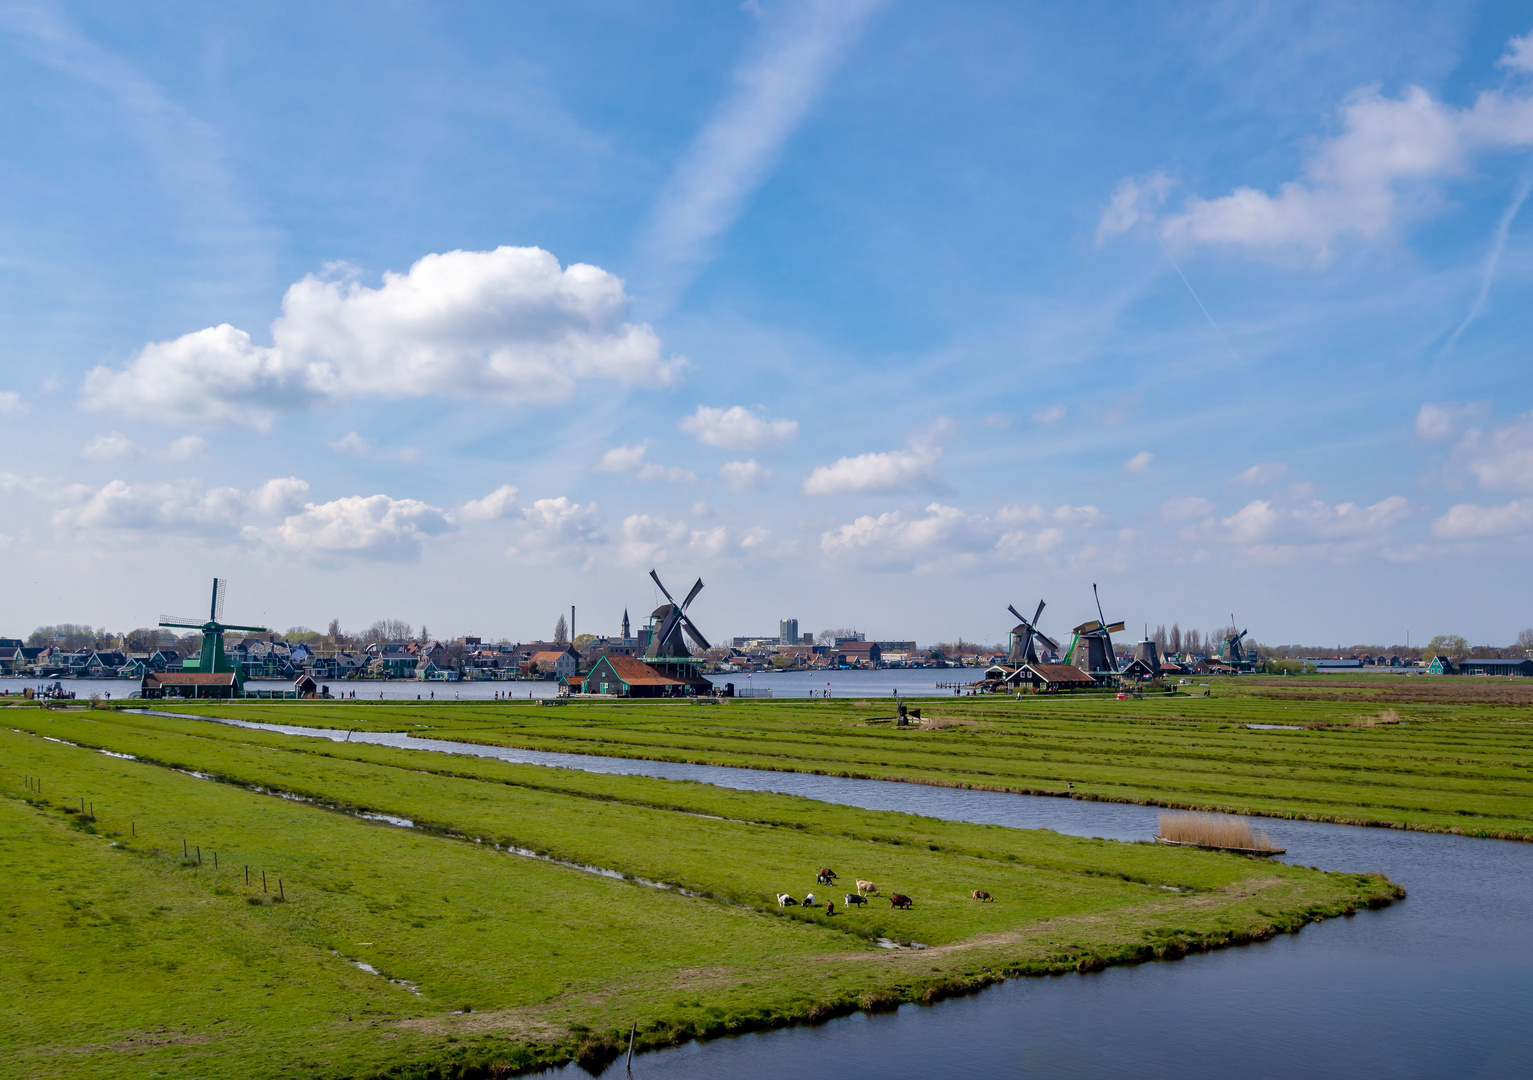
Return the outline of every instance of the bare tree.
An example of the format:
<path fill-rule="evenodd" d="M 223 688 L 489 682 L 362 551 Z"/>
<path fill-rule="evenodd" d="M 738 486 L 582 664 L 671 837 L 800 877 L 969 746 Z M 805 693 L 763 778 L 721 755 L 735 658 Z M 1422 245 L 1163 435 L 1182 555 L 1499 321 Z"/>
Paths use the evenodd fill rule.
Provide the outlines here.
<path fill-rule="evenodd" d="M 327 627 L 326 636 L 333 641 L 339 642 L 343 635 L 340 624 L 338 619 L 332 619 Z"/>
<path fill-rule="evenodd" d="M 553 640 L 555 644 L 566 644 L 568 640 L 568 628 L 565 616 L 561 613 L 555 625 Z"/>
<path fill-rule="evenodd" d="M 67 623 L 37 627 L 29 636 L 27 642 L 29 647 L 57 646 L 67 650 L 74 650 L 91 647 L 106 634 L 105 630 L 97 630 L 87 625 Z"/>
<path fill-rule="evenodd" d="M 1519 632 L 1515 644 L 1515 648 L 1526 653 L 1533 649 L 1533 628 L 1526 628 Z"/>
<path fill-rule="evenodd" d="M 126 649 L 130 652 L 137 653 L 150 652 L 158 646 L 160 637 L 159 630 L 145 628 L 138 628 L 128 633 L 125 638 Z"/>
<path fill-rule="evenodd" d="M 1179 624 L 1173 623 L 1168 640 L 1169 648 L 1172 653 L 1180 653 L 1183 649 L 1183 641 L 1182 634 Z"/>
<path fill-rule="evenodd" d="M 414 637 L 413 627 L 407 622 L 395 619 L 380 619 L 370 626 L 363 634 L 363 639 L 368 642 L 400 642 L 407 641 Z"/>
<path fill-rule="evenodd" d="M 852 628 L 824 629 L 816 635 L 816 643 L 822 645 L 834 645 L 837 638 L 846 639 L 855 637 L 857 631 Z"/>

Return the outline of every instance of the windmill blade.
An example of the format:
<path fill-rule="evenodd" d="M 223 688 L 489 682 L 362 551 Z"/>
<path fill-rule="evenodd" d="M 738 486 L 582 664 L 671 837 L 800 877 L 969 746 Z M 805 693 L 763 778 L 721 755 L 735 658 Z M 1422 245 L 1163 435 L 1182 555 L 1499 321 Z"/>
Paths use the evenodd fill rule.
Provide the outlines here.
<path fill-rule="evenodd" d="M 1098 631 L 1102 628 L 1102 623 L 1095 621 L 1089 621 L 1074 628 L 1072 633 L 1076 635 L 1083 635 L 1092 633 Z"/>
<path fill-rule="evenodd" d="M 1098 608 L 1099 616 L 1099 623 L 1105 625 L 1106 621 L 1102 611 L 1098 591 L 1097 584 L 1093 582 L 1093 591 L 1094 599 Z"/>
<path fill-rule="evenodd" d="M 703 579 L 699 578 L 681 605 L 683 611 L 687 608 L 704 586 Z"/>
<path fill-rule="evenodd" d="M 1125 628 L 1125 622 L 1120 621 L 1107 626 L 1106 629 L 1109 632 L 1123 632 Z"/>
<path fill-rule="evenodd" d="M 1046 605 L 1044 601 L 1040 599 L 1032 621 L 1032 625 L 1036 626 Z"/>
<path fill-rule="evenodd" d="M 206 621 L 189 617 L 169 615 L 160 615 L 159 620 L 159 626 L 172 626 L 194 628 L 201 628 Z"/>
<path fill-rule="evenodd" d="M 1013 605 L 1008 604 L 1007 609 L 1018 621 L 1021 624 L 1026 625 L 1029 621 L 1019 613 Z"/>
<path fill-rule="evenodd" d="M 1052 650 L 1056 652 L 1060 651 L 1060 646 L 1058 642 L 1044 634 L 1040 632 L 1036 634 L 1037 639 L 1046 644 Z"/>
<path fill-rule="evenodd" d="M 706 650 L 712 647 L 709 643 L 697 629 L 690 619 L 684 615 L 681 616 L 683 630 L 701 649 Z"/>
<path fill-rule="evenodd" d="M 228 584 L 227 579 L 217 578 L 214 581 L 213 595 L 210 620 L 216 622 L 222 619 L 226 601 Z"/>
<path fill-rule="evenodd" d="M 269 628 L 257 626 L 248 626 L 229 624 L 219 624 L 220 629 L 224 631 L 237 631 L 261 633 L 270 633 Z"/>
<path fill-rule="evenodd" d="M 662 593 L 673 606 L 676 606 L 676 602 L 660 580 L 654 568 L 651 568 L 650 575 Z"/>

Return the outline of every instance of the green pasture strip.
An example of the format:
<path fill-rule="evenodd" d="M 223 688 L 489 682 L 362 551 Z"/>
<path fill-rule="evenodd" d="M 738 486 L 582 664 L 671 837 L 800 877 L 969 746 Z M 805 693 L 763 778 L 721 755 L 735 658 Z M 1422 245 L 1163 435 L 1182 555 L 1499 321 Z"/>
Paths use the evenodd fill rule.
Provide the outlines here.
<path fill-rule="evenodd" d="M 1171 849 L 1095 841 L 1038 830 L 1020 830 L 841 807 L 793 796 L 740 792 L 695 783 L 612 776 L 244 730 L 203 722 L 123 715 L 109 720 L 61 719 L 40 728 L 52 736 L 357 809 L 406 817 L 430 827 L 603 867 L 775 912 L 778 892 L 838 902 L 860 877 L 919 899 L 916 911 L 895 914 L 883 901 L 843 918 L 789 909 L 792 917 L 813 918 L 844 932 L 941 944 L 1011 926 L 1019 909 L 1042 919 L 1080 913 L 1079 903 L 1133 904 L 1161 885 L 1189 890 L 1227 887 L 1251 872 L 1242 859 L 1194 866 Z M 818 887 L 813 874 L 822 864 L 838 869 L 840 890 Z M 981 887 L 1006 903 L 976 905 L 969 895 Z"/>
<path fill-rule="evenodd" d="M 685 783 L 584 774 L 104 712 L 69 715 L 40 711 L 6 718 L 39 734 L 0 729 L 0 865 L 12 882 L 0 958 L 0 1076 L 457 1076 L 464 1068 L 520 1070 L 577 1055 L 597 1064 L 617 1053 L 619 1034 L 637 1021 L 640 1047 L 933 997 L 982 985 L 1003 974 L 1082 970 L 1237 943 L 1390 900 L 1397 890 L 1377 876 L 1330 874 L 1229 856 L 946 823 Z M 918 900 L 913 912 L 876 908 L 830 918 L 749 908 L 721 900 L 733 890 L 759 894 L 758 876 L 778 870 L 807 882 L 824 855 L 893 872 Z M 607 865 L 683 872 L 716 898 L 692 897 L 503 853 L 469 837 L 506 834 Z M 239 782 L 432 821 L 463 836 L 367 823 L 323 806 L 255 792 Z M 860 935 L 881 930 L 936 947 L 892 952 L 870 946 Z M 1127 879 L 1124 874 L 1193 883 L 1183 895 Z M 287 901 L 261 904 L 260 870 Z M 965 898 L 976 879 L 997 895 L 992 905 Z M 940 839 L 966 853 L 917 846 L 920 837 Z M 709 807 L 740 812 L 738 819 L 702 817 Z M 227 779 L 201 779 L 168 767 L 170 763 Z M 419 984 L 419 996 L 384 977 Z M 471 772 L 432 772 L 439 762 Z"/>
<path fill-rule="evenodd" d="M 654 1017 L 658 1004 L 680 1017 L 707 1012 L 676 984 L 677 969 L 698 968 L 732 976 L 710 991 L 710 1005 L 790 1009 L 803 994 L 791 973 L 847 949 L 847 937 L 791 920 L 769 918 L 409 830 L 382 828 L 297 803 L 4 731 L 3 857 L 8 879 L 29 882 L 8 897 L 3 972 L 0 1073 L 18 1076 L 137 1076 L 195 1061 L 185 1075 L 362 1075 L 447 1049 L 440 1035 L 410 1024 L 462 1008 L 535 1011 L 505 1024 L 557 1057 L 573 1052 L 573 1033 L 595 1021 Z M 84 791 L 97 812 L 92 834 L 49 792 Z M 368 961 L 385 975 L 418 983 L 421 995 L 357 969 L 342 957 Z M 43 776 L 44 794 L 29 805 L 22 776 Z M 275 896 L 279 874 L 288 902 L 256 907 L 246 900 Z M 182 839 L 201 849 L 202 865 L 182 859 Z"/>
<path fill-rule="evenodd" d="M 1317 679 L 1216 680 L 1213 698 L 1189 695 L 1121 701 L 1104 698 L 960 698 L 920 702 L 924 715 L 952 727 L 897 731 L 890 722 L 866 723 L 891 711 L 887 701 L 753 701 L 706 707 L 679 703 L 580 703 L 554 708 L 499 703 L 409 704 L 177 705 L 176 710 L 305 725 L 407 731 L 425 736 L 543 749 L 1035 792 L 1066 792 L 1085 797 L 1520 838 L 1533 835 L 1533 707 L 1521 686 L 1376 677 L 1366 686 L 1347 687 Z M 1508 702 L 1417 700 L 1428 695 L 1510 695 Z M 1297 731 L 1247 729 L 1248 722 L 1299 726 Z"/>

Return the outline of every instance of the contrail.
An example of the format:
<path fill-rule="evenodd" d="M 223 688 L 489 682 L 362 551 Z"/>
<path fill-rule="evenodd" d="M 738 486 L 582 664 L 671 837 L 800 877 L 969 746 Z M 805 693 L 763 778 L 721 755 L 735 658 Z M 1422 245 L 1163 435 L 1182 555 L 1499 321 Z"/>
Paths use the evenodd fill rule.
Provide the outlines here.
<path fill-rule="evenodd" d="M 1240 356 L 1233 348 L 1185 276 L 1176 262 L 1170 255 L 1162 239 L 1157 234 L 1157 241 L 1163 254 L 1176 271 L 1220 339 L 1236 360 L 1241 360 Z"/>
<path fill-rule="evenodd" d="M 1461 335 L 1480 313 L 1486 300 L 1497 267 L 1508 237 L 1510 226 L 1533 187 L 1533 172 L 1525 173 L 1519 183 L 1512 201 L 1502 214 L 1495 232 L 1492 246 L 1484 271 L 1480 290 L 1466 317 L 1449 338 L 1440 353 L 1439 358 L 1447 355 L 1453 348 Z"/>

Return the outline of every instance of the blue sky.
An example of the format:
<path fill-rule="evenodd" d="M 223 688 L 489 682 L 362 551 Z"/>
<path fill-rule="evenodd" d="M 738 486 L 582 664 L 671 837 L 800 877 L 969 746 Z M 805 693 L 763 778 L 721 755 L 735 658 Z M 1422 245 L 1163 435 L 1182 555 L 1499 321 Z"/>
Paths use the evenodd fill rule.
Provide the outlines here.
<path fill-rule="evenodd" d="M 586 631 L 652 607 L 651 565 L 676 589 L 704 577 L 697 622 L 716 637 L 772 629 L 781 616 L 888 637 L 1001 639 L 1007 605 L 1049 600 L 1046 631 L 1089 618 L 1096 581 L 1114 618 L 1212 629 L 1234 614 L 1261 641 L 1398 643 L 1448 632 L 1502 644 L 1533 621 L 1524 580 L 1533 564 L 1533 206 L 1533 17 L 1515 3 L 940 5 L 765 0 L 739 4 L 268 4 L 246 13 L 181 4 L 0 6 L 0 423 L 0 634 L 65 620 L 127 629 L 198 601 L 214 574 L 232 579 L 230 614 L 284 628 L 402 618 L 444 634 L 533 637 L 573 602 Z"/>

